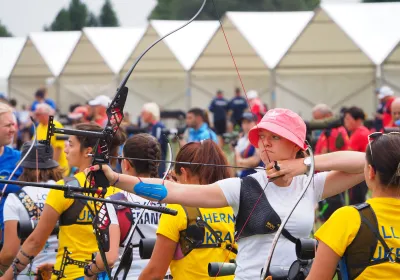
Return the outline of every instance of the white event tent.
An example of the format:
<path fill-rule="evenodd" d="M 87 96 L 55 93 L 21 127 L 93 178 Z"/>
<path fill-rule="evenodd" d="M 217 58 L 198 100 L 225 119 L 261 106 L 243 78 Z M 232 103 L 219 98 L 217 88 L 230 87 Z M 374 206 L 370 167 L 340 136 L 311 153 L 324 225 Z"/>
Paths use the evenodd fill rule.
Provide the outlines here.
<path fill-rule="evenodd" d="M 31 102 L 34 98 L 34 93 L 39 87 L 46 86 L 49 88 L 49 97 L 54 99 L 59 105 L 61 100 L 59 94 L 58 84 L 56 78 L 60 73 L 77 42 L 80 36 L 81 32 L 77 31 L 71 31 L 69 32 L 38 32 L 30 33 L 9 77 L 9 81 L 10 96 L 24 102 Z"/>
<path fill-rule="evenodd" d="M 0 38 L 0 93 L 5 93 L 8 95 L 10 94 L 10 90 L 9 86 L 12 86 L 8 82 L 9 77 L 16 62 L 22 50 L 26 40 L 26 38 L 18 37 L 7 37 L 3 38 Z"/>
<path fill-rule="evenodd" d="M 398 41 L 398 26 L 400 26 L 400 4 L 392 3 L 374 3 L 370 4 L 324 4 L 318 9 L 310 23 L 276 67 L 276 78 L 277 106 L 289 108 L 297 112 L 307 119 L 311 117 L 311 108 L 318 103 L 327 103 L 337 112 L 342 106 L 360 106 L 370 116 L 375 110 L 377 103 L 374 90 L 381 82 L 381 64 Z"/>
<path fill-rule="evenodd" d="M 141 27 L 128 28 L 112 27 L 103 27 L 99 28 L 84 28 L 78 43 L 73 51 L 60 75 L 60 81 L 61 93 L 65 106 L 75 103 L 84 103 L 98 95 L 104 94 L 113 97 L 119 83 L 119 73 L 123 65 L 137 44 L 142 38 L 145 28 Z M 63 112 L 67 111 L 68 107 L 64 107 Z"/>
<path fill-rule="evenodd" d="M 218 22 L 214 21 L 194 21 L 185 27 L 167 37 L 156 45 L 141 59 L 128 82 L 128 86 L 130 93 L 128 96 L 128 107 L 135 115 L 139 115 L 141 107 L 144 103 L 154 101 L 158 103 L 163 110 L 185 110 L 193 104 L 198 104 L 205 103 L 201 96 L 192 96 L 190 90 L 190 76 L 188 72 L 218 28 Z M 142 39 L 125 64 L 121 73 L 122 78 L 139 55 L 155 41 L 188 22 L 186 21 L 174 21 L 152 20 L 149 25 Z"/>
<path fill-rule="evenodd" d="M 302 31 L 313 16 L 313 12 L 227 12 L 222 23 L 227 39 L 244 85 L 246 90 L 254 89 L 258 91 L 263 100 L 270 105 L 273 103 L 271 81 L 271 71 L 276 65 Z M 217 89 L 222 89 L 228 98 L 232 97 L 235 86 L 241 88 L 241 84 L 222 29 L 220 28 L 209 43 L 191 70 L 192 74 L 192 88 L 209 94 L 208 104 Z"/>

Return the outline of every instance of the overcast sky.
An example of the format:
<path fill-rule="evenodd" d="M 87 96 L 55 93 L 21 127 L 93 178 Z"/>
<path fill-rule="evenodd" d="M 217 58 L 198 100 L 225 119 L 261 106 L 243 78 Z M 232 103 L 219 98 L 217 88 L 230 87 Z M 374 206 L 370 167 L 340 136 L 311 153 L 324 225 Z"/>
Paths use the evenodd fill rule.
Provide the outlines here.
<path fill-rule="evenodd" d="M 0 0 L 0 20 L 14 36 L 25 36 L 30 32 L 43 31 L 43 26 L 48 25 L 52 22 L 61 8 L 68 7 L 70 0 Z M 147 22 L 147 17 L 156 4 L 157 0 L 112 0 L 113 5 L 115 10 L 118 15 L 121 26 L 132 26 L 143 25 Z M 105 0 L 83 0 L 91 11 L 98 15 Z"/>
<path fill-rule="evenodd" d="M 43 26 L 48 25 L 54 20 L 59 10 L 63 7 L 68 7 L 70 0 L 0 0 L 0 20 L 14 36 L 25 36 L 30 32 L 34 32 L 43 31 Z M 157 0 L 112 0 L 114 8 L 119 18 L 121 26 L 132 26 L 143 25 L 147 22 L 147 17 L 156 4 Z M 98 15 L 105 0 L 81 0 L 85 2 L 91 11 Z M 361 0 L 323 0 L 321 1 L 329 3 L 336 2 L 342 3 L 345 2 L 358 2 Z"/>

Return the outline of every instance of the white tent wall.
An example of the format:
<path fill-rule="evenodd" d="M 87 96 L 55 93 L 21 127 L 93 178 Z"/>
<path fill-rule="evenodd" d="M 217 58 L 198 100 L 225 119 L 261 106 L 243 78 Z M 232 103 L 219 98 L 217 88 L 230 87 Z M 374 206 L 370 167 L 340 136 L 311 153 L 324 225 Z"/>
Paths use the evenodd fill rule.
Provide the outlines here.
<path fill-rule="evenodd" d="M 152 77 L 139 77 L 135 76 L 131 78 L 127 84 L 129 90 L 126 104 L 125 111 L 130 113 L 132 120 L 136 122 L 138 116 L 140 115 L 142 107 L 145 103 L 151 102 L 155 102 L 159 105 L 161 110 L 186 110 L 186 101 L 185 97 L 186 83 L 186 77 L 183 75 L 179 75 L 174 77 L 164 77 L 156 79 Z"/>
<path fill-rule="evenodd" d="M 40 87 L 46 86 L 46 80 L 54 77 L 43 58 L 30 38 L 28 38 L 15 64 L 8 81 L 9 97 L 16 99 L 18 104 L 32 104 L 36 90 Z M 55 99 L 56 95 L 56 92 L 51 85 L 48 89 L 48 97 Z"/>
<path fill-rule="evenodd" d="M 9 77 L 25 44 L 26 38 L 20 37 L 7 37 L 3 38 L 0 38 L 0 93 L 4 94 L 9 95 L 8 80 Z"/>
<path fill-rule="evenodd" d="M 59 77 L 60 95 L 61 101 L 59 105 L 62 113 L 67 113 L 70 105 L 78 103 L 82 104 L 96 96 L 103 93 L 108 90 L 109 91 L 109 96 L 112 96 L 111 88 L 115 86 L 114 75 L 109 67 L 108 67 L 103 58 L 85 33 L 82 33 L 82 35 L 74 49 Z"/>
<path fill-rule="evenodd" d="M 116 76 L 112 75 L 83 75 L 81 76 L 64 76 L 60 77 L 58 81 L 60 90 L 60 102 L 59 106 L 62 113 L 67 113 L 71 105 L 79 104 L 83 104 L 99 95 L 106 95 L 112 98 L 115 94 L 116 90 L 118 86 L 118 81 Z"/>
<path fill-rule="evenodd" d="M 375 111 L 375 97 L 373 93 L 375 86 L 375 67 L 372 62 L 323 9 L 318 9 L 314 17 L 277 66 L 276 73 L 276 98 L 277 106 L 291 109 L 299 113 L 306 119 L 311 119 L 311 108 L 318 103 L 326 103 L 337 111 L 343 106 L 350 106 L 355 105 L 363 108 L 368 115 Z"/>
<path fill-rule="evenodd" d="M 277 79 L 277 107 L 289 108 L 306 119 L 311 119 L 311 109 L 316 105 L 320 103 L 324 103 L 330 106 L 335 112 L 339 112 L 342 107 L 358 106 L 363 108 L 369 117 L 375 110 L 374 95 L 375 84 L 374 71 L 370 70 L 362 71 L 355 73 L 352 71 L 346 74 L 345 71 L 322 73 L 324 72 L 316 73 L 298 72 L 290 74 L 291 73 L 278 72 Z"/>
<path fill-rule="evenodd" d="M 399 97 L 400 93 L 400 41 L 399 43 L 393 50 L 385 62 L 382 67 L 382 83 L 386 84 L 392 87 Z"/>
<path fill-rule="evenodd" d="M 236 87 L 242 88 L 241 84 L 223 34 L 222 30 L 218 29 L 194 65 L 191 71 L 191 107 L 207 108 L 218 89 L 223 90 L 227 99 L 232 98 Z M 258 90 L 264 102 L 270 103 L 269 84 L 269 72 L 268 68 L 243 35 L 237 28 L 229 15 L 224 17 L 223 22 L 223 26 L 227 37 L 237 66 L 241 75 L 245 89 L 248 90 L 253 89 Z"/>
<path fill-rule="evenodd" d="M 178 32 L 166 38 L 161 42 L 154 46 L 140 61 L 127 84 L 130 91 L 126 107 L 132 114 L 134 121 L 140 113 L 142 105 L 147 102 L 157 102 L 160 106 L 161 110 L 181 110 L 185 111 L 194 104 L 208 104 L 208 100 L 198 96 L 190 98 L 188 95 L 190 86 L 191 78 L 188 71 L 196 60 L 209 40 L 218 28 L 218 22 L 214 21 L 195 21 Z M 123 68 L 121 75 L 122 78 L 140 54 L 156 40 L 162 37 L 171 31 L 183 25 L 186 21 L 151 21 L 145 33 Z"/>

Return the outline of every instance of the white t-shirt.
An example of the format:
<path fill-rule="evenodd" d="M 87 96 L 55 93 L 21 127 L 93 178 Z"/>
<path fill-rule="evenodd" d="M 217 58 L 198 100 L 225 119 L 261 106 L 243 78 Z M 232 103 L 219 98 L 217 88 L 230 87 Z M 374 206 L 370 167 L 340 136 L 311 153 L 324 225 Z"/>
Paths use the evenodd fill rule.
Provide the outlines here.
<path fill-rule="evenodd" d="M 237 268 L 235 274 L 235 280 L 250 280 L 259 279 L 261 271 L 266 261 L 275 233 L 271 234 L 257 235 L 239 239 L 238 243 Z M 314 222 L 314 206 L 321 199 L 327 174 L 327 172 L 315 174 L 310 186 L 290 217 L 285 227 L 295 238 L 308 238 L 312 230 Z M 283 221 L 293 207 L 300 194 L 303 189 L 307 175 L 302 175 L 294 177 L 290 186 L 286 187 L 280 187 L 271 182 L 266 186 L 265 193 L 272 207 Z M 296 260 L 295 244 L 288 240 L 284 236 L 280 236 L 272 258 L 271 267 L 283 267 L 288 269 L 292 263 Z M 223 191 L 228 203 L 233 209 L 235 216 L 237 216 L 240 202 L 240 196 L 241 182 L 240 178 L 230 178 L 216 182 Z M 254 177 L 260 184 L 263 189 L 268 181 L 265 171 L 261 171 L 249 176 Z"/>
<path fill-rule="evenodd" d="M 159 220 L 162 214 L 149 210 L 145 210 L 145 212 L 140 220 L 138 224 L 138 229 L 136 229 L 133 237 L 131 243 L 134 245 L 139 244 L 141 238 L 143 238 L 139 233 L 139 231 L 143 234 L 144 238 L 152 238 L 156 238 L 156 233 L 158 226 Z M 133 259 L 131 266 L 126 279 L 132 280 L 137 279 L 143 270 L 148 264 L 149 260 L 144 260 L 140 258 L 139 251 L 139 247 L 134 248 L 132 253 Z M 157 202 L 150 202 L 147 200 L 131 193 L 123 192 L 128 201 L 136 203 L 143 205 L 158 206 L 165 206 L 165 204 L 161 204 Z M 119 225 L 117 215 L 114 206 L 111 204 L 107 204 L 107 208 L 110 216 L 111 224 Z M 127 243 L 133 229 L 133 225 L 124 243 L 122 248 L 120 246 L 119 255 L 119 260 L 115 264 L 113 271 L 113 277 L 119 266 L 120 259 L 125 249 L 126 243 Z M 133 224 L 135 223 L 140 214 L 142 210 L 141 208 L 134 208 L 136 209 L 131 209 L 133 217 Z"/>
<path fill-rule="evenodd" d="M 26 221 L 30 220 L 29 214 L 26 209 L 18 198 L 15 193 L 11 193 L 7 198 L 4 207 L 4 222 L 9 221 Z M 35 273 L 38 265 L 45 263 L 54 263 L 56 256 L 56 251 L 58 247 L 58 243 L 57 236 L 51 235 L 48 239 L 44 247 L 40 253 L 34 258 L 32 266 L 31 273 Z M 39 208 L 43 210 L 45 202 L 49 189 L 33 187 L 28 186 L 23 188 L 23 189 L 30 197 L 36 204 Z M 17 278 L 22 280 L 27 279 L 32 279 L 36 276 L 28 276 L 28 267 L 21 272 Z M 51 184 L 56 184 L 52 179 L 46 183 Z"/>

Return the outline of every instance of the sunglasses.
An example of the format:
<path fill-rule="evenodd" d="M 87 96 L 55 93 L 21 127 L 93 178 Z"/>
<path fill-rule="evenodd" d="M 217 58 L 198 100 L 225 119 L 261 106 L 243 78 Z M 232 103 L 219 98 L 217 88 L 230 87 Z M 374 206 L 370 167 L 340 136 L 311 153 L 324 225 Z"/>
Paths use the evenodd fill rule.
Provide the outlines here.
<path fill-rule="evenodd" d="M 400 135 L 400 132 L 392 132 L 384 134 L 385 133 L 379 132 L 375 132 L 368 135 L 368 143 L 371 156 L 372 165 L 371 163 L 371 165 L 374 169 L 376 173 L 376 168 L 374 164 L 373 154 L 372 147 L 372 142 L 376 140 L 383 135 L 395 134 Z"/>

